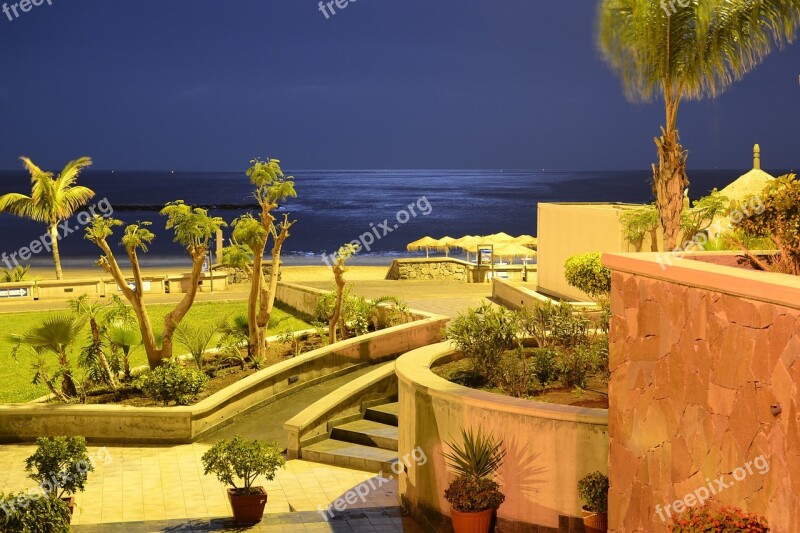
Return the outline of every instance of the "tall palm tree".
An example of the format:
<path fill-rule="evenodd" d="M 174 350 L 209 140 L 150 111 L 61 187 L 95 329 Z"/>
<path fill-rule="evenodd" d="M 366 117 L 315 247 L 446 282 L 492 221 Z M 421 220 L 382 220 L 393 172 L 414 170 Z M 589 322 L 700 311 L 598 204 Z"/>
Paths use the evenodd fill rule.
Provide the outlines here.
<path fill-rule="evenodd" d="M 621 78 L 628 97 L 635 101 L 664 97 L 666 115 L 660 138 L 655 139 L 658 153 L 658 164 L 653 166 L 653 184 L 661 225 L 665 233 L 665 248 L 674 249 L 680 233 L 681 213 L 683 209 L 683 192 L 688 185 L 686 166 L 687 153 L 680 144 L 677 126 L 678 109 L 682 101 L 717 96 L 732 83 L 757 66 L 774 49 L 794 40 L 800 20 L 800 0 L 601 0 L 598 16 L 599 46 L 606 59 Z"/>
<path fill-rule="evenodd" d="M 91 199 L 95 194 L 90 188 L 76 185 L 77 179 L 81 171 L 92 164 L 92 159 L 85 157 L 69 162 L 55 179 L 53 173 L 41 170 L 28 157 L 21 157 L 24 165 L 31 175 L 32 192 L 30 196 L 18 193 L 10 193 L 0 197 L 0 211 L 39 222 L 44 222 L 47 226 L 56 272 L 57 279 L 63 279 L 58 242 L 58 225 L 68 219 Z"/>

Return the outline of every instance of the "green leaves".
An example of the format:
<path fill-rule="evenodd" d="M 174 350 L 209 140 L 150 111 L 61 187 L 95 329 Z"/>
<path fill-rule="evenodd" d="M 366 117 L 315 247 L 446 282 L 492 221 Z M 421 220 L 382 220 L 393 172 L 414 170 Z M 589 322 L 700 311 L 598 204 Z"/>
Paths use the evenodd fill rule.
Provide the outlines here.
<path fill-rule="evenodd" d="M 185 204 L 181 199 L 167 204 L 159 213 L 167 217 L 166 229 L 173 229 L 175 234 L 174 242 L 177 242 L 190 249 L 205 248 L 209 240 L 221 228 L 228 225 L 219 217 L 209 217 L 207 210 Z"/>
<path fill-rule="evenodd" d="M 600 253 L 588 253 L 586 254 L 579 254 L 571 257 L 566 261 L 564 275 L 568 284 L 582 291 L 596 301 L 605 297 L 609 294 L 611 287 L 611 271 L 602 265 Z"/>
<path fill-rule="evenodd" d="M 462 429 L 462 445 L 449 443 L 451 452 L 443 454 L 449 467 L 458 475 L 470 478 L 484 479 L 493 476 L 501 466 L 506 455 L 506 451 L 502 447 L 502 441 L 494 439 L 492 434 L 485 435 L 480 428 L 476 434 L 472 429 L 466 430 Z"/>
<path fill-rule="evenodd" d="M 695 0 L 676 2 L 662 2 L 650 0 L 603 0 L 598 11 L 598 46 L 612 68 L 620 75 L 627 94 L 632 100 L 648 100 L 658 94 L 674 93 L 679 101 L 682 97 L 692 98 L 713 97 L 725 90 L 730 84 L 760 64 L 773 49 L 793 41 L 800 22 L 800 0 Z"/>
<path fill-rule="evenodd" d="M 245 494 L 251 493 L 252 486 L 258 476 L 262 476 L 269 481 L 273 480 L 278 469 L 283 468 L 286 462 L 276 442 L 267 442 L 259 440 L 247 440 L 237 435 L 230 440 L 223 440 L 218 442 L 201 457 L 204 468 L 204 474 L 214 474 L 220 482 L 241 491 Z M 241 487 L 237 485 L 237 481 L 241 482 Z"/>
<path fill-rule="evenodd" d="M 36 440 L 37 449 L 34 454 L 26 459 L 26 471 L 29 472 L 29 477 L 56 496 L 71 495 L 84 490 L 88 475 L 94 468 L 87 451 L 85 438 L 81 437 L 61 437 L 47 438 L 43 437 Z"/>
<path fill-rule="evenodd" d="M 581 479 L 578 484 L 578 494 L 584 501 L 588 510 L 594 513 L 607 513 L 608 499 L 609 481 L 607 476 L 598 471 L 590 474 Z"/>
<path fill-rule="evenodd" d="M 485 379 L 490 379 L 497 366 L 503 352 L 514 347 L 517 342 L 518 324 L 514 313 L 504 308 L 485 303 L 478 308 L 470 309 L 453 320 L 447 330 L 447 337 L 471 360 L 474 371 Z"/>
<path fill-rule="evenodd" d="M 148 372 L 141 376 L 133 385 L 138 388 L 146 395 L 155 400 L 162 401 L 166 407 L 172 400 L 178 405 L 188 405 L 191 400 L 204 389 L 208 381 L 208 377 L 200 371 L 184 367 L 169 359 L 154 370 Z"/>

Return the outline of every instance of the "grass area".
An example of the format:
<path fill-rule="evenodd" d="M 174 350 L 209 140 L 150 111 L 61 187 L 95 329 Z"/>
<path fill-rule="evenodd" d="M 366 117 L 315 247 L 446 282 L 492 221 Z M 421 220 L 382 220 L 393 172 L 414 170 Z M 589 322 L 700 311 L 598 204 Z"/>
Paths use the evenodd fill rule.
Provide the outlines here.
<path fill-rule="evenodd" d="M 31 358 L 25 351 L 21 351 L 17 361 L 12 358 L 11 353 L 14 343 L 10 338 L 11 334 L 23 333 L 47 316 L 69 311 L 49 311 L 45 312 L 15 313 L 2 315 L 3 330 L 0 339 L 0 403 L 19 403 L 33 400 L 48 393 L 46 387 L 30 383 L 34 373 L 31 367 Z M 183 321 L 196 325 L 214 324 L 225 318 L 232 318 L 238 314 L 246 312 L 246 302 L 207 303 L 195 303 Z M 276 307 L 271 321 L 270 334 L 279 334 L 289 328 L 295 331 L 312 328 L 305 320 Z M 147 308 L 156 332 L 160 330 L 165 315 L 173 309 L 175 305 L 154 305 Z M 139 348 L 131 355 L 131 366 L 146 365 L 146 357 L 143 349 Z M 81 375 L 77 365 L 79 346 L 75 346 L 71 352 L 70 361 L 77 377 Z M 175 354 L 179 355 L 186 351 L 176 343 Z M 55 356 L 52 363 L 55 367 Z"/>

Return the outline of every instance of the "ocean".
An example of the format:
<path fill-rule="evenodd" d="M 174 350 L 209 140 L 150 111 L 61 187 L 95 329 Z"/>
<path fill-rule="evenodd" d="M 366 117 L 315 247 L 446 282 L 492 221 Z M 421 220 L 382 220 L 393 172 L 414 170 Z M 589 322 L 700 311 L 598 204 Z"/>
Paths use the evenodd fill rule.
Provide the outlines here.
<path fill-rule="evenodd" d="M 294 171 L 298 197 L 287 201 L 282 209 L 297 221 L 285 246 L 284 260 L 289 264 L 320 264 L 321 254 L 334 252 L 341 245 L 368 233 L 376 236 L 368 251 L 362 250 L 352 264 L 387 264 L 391 258 L 412 255 L 405 251 L 406 244 L 427 235 L 437 238 L 447 235 L 457 238 L 467 234 L 489 234 L 502 231 L 511 234 L 537 234 L 537 202 L 626 202 L 643 203 L 652 201 L 649 171 L 588 172 L 584 171 L 530 170 L 388 170 L 322 171 Z M 243 172 L 170 172 L 88 171 L 78 181 L 97 193 L 90 205 L 106 198 L 114 210 L 113 216 L 126 222 L 151 221 L 157 236 L 143 264 L 188 264 L 188 258 L 164 228 L 164 218 L 157 212 L 164 203 L 180 199 L 204 207 L 229 222 L 255 207 L 248 179 Z M 12 253 L 40 238 L 44 225 L 0 213 L 0 252 Z M 83 238 L 82 228 L 61 239 L 60 247 L 66 266 L 91 266 L 99 251 Z M 692 199 L 703 196 L 715 187 L 722 188 L 745 172 L 729 170 L 690 171 Z M 30 191 L 29 177 L 23 169 L 18 172 L 0 172 L 0 194 Z M 51 265 L 50 255 L 43 251 L 25 264 Z M 122 228 L 118 228 L 113 243 L 118 243 Z M 78 226 L 78 218 L 69 223 L 73 229 Z M 119 246 L 119 257 L 125 257 Z"/>

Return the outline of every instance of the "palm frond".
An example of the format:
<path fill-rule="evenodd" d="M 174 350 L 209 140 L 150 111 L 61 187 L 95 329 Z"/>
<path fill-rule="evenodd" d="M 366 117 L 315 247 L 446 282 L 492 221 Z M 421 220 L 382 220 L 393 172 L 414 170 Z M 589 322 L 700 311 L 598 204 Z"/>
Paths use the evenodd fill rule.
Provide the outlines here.
<path fill-rule="evenodd" d="M 450 444 L 451 451 L 441 453 L 447 461 L 449 466 L 457 475 L 475 478 L 487 478 L 493 475 L 502 465 L 507 452 L 502 447 L 502 441 L 496 440 L 492 434 L 484 434 L 480 428 L 476 434 L 472 429 L 466 430 L 462 429 L 462 444 Z"/>

